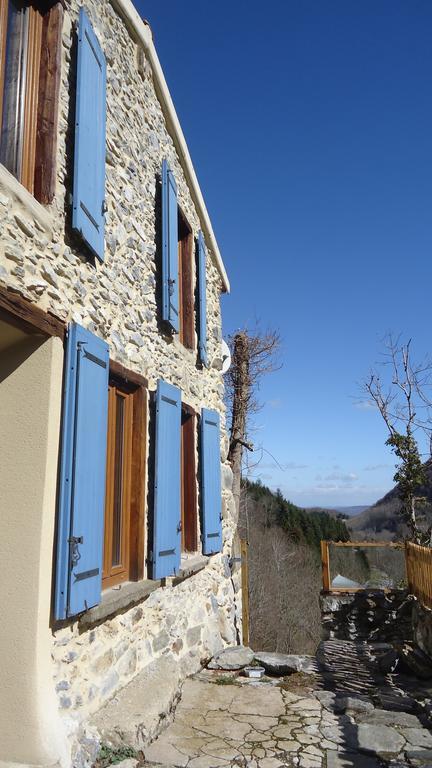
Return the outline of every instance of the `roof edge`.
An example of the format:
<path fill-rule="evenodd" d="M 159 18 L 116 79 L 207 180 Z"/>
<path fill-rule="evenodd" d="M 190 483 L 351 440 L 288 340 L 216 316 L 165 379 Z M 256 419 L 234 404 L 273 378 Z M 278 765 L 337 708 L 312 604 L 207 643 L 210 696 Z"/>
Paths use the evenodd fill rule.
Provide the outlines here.
<path fill-rule="evenodd" d="M 150 61 L 152 69 L 157 94 L 162 106 L 168 129 L 176 147 L 182 167 L 190 187 L 198 212 L 203 230 L 210 247 L 223 284 L 223 291 L 230 293 L 230 285 L 228 277 L 216 239 L 187 145 L 154 45 L 150 26 L 143 21 L 133 4 L 132 0 L 110 0 L 111 4 L 123 19 L 131 35 L 138 45 L 142 45 Z"/>

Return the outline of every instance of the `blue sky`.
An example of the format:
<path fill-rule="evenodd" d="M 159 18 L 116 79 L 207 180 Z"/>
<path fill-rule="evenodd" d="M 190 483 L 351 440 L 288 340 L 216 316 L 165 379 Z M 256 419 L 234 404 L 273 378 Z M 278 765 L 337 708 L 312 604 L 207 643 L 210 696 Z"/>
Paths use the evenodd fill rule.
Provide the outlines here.
<path fill-rule="evenodd" d="M 432 220 L 432 4 L 429 0 L 269 0 L 264 5 L 256 1 L 136 0 L 136 7 L 152 26 L 156 47 L 183 128 L 232 285 L 231 295 L 223 299 L 225 335 L 256 320 L 281 332 L 283 368 L 264 382 L 260 394 L 265 406 L 257 417 L 252 440 L 275 456 L 282 470 L 267 453 L 255 471 L 267 485 L 279 488 L 297 504 L 346 505 L 372 503 L 392 486 L 393 460 L 384 443 L 387 436 L 375 410 L 354 404 L 358 384 L 378 357 L 383 336 L 388 329 L 411 337 L 419 357 L 432 349 L 431 296 Z"/>

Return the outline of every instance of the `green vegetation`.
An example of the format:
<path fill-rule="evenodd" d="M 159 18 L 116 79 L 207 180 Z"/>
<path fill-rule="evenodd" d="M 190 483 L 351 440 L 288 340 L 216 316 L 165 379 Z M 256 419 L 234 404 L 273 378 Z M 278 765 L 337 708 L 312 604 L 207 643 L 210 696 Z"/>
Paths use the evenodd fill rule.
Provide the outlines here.
<path fill-rule="evenodd" d="M 266 507 L 272 513 L 268 515 L 267 527 L 271 527 L 274 521 L 287 533 L 291 541 L 295 543 L 319 549 L 321 540 L 349 541 L 350 537 L 349 531 L 342 519 L 335 517 L 324 511 L 313 511 L 309 512 L 297 506 L 284 498 L 280 490 L 273 492 L 259 481 L 252 482 L 248 480 L 243 480 L 243 488 L 248 494 L 250 498 Z"/>
<path fill-rule="evenodd" d="M 94 764 L 95 768 L 106 768 L 111 765 L 115 765 L 122 762 L 124 760 L 130 758 L 136 758 L 137 760 L 141 760 L 142 754 L 138 752 L 131 747 L 126 746 L 114 747 L 102 743 L 96 760 Z"/>
<path fill-rule="evenodd" d="M 218 685 L 238 685 L 238 683 L 235 677 L 227 675 L 223 675 L 216 677 L 213 682 Z"/>

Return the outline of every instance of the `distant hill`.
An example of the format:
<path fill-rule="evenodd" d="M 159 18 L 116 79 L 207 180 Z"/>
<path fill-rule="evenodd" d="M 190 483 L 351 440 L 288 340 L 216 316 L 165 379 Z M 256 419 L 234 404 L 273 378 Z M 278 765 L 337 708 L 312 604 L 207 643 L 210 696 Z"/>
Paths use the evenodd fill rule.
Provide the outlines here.
<path fill-rule="evenodd" d="M 306 512 L 325 512 L 333 517 L 342 518 L 350 517 L 358 515 L 365 510 L 369 508 L 368 505 L 358 505 L 354 506 L 345 506 L 323 507 L 310 507 L 306 508 Z"/>
<path fill-rule="evenodd" d="M 398 493 L 397 485 L 373 505 L 367 508 L 359 514 L 345 522 L 351 533 L 351 538 L 355 540 L 363 539 L 376 539 L 385 541 L 400 540 L 406 535 L 407 530 L 400 516 L 401 504 Z M 423 526 L 429 525 L 432 520 L 432 460 L 428 460 L 424 465 L 427 479 L 425 485 L 419 488 L 418 495 L 426 498 L 427 502 L 422 508 L 421 513 L 423 517 Z"/>

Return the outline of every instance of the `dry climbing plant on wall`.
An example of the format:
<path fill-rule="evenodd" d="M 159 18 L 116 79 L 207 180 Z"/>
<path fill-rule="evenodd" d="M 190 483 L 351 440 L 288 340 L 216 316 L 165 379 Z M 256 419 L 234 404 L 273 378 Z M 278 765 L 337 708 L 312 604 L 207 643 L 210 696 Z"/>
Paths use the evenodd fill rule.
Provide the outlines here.
<path fill-rule="evenodd" d="M 278 353 L 280 349 L 281 340 L 278 332 L 271 330 L 264 332 L 243 330 L 238 332 L 228 339 L 232 355 L 232 364 L 225 379 L 227 412 L 231 415 L 230 440 L 228 457 L 233 471 L 233 492 L 238 514 L 240 506 L 241 481 L 243 449 L 253 450 L 252 446 L 248 441 L 248 430 L 251 416 L 258 411 L 260 407 L 257 396 L 261 381 L 264 376 L 280 368 L 278 361 Z"/>

